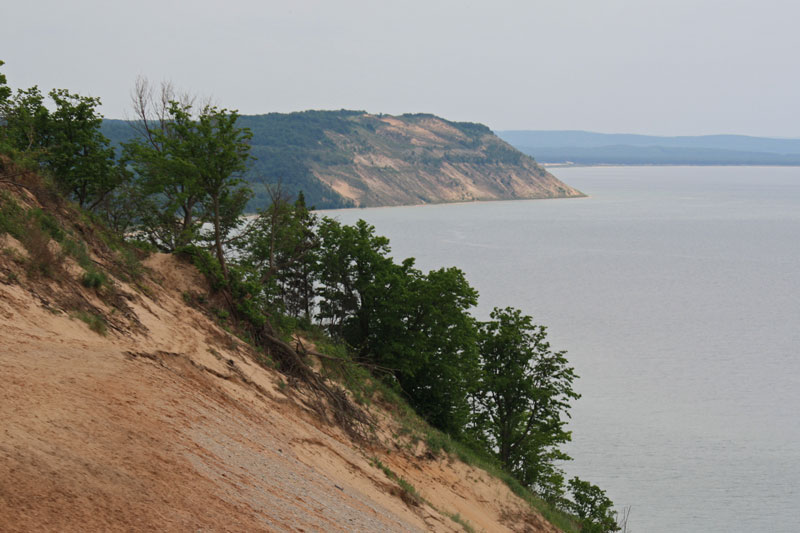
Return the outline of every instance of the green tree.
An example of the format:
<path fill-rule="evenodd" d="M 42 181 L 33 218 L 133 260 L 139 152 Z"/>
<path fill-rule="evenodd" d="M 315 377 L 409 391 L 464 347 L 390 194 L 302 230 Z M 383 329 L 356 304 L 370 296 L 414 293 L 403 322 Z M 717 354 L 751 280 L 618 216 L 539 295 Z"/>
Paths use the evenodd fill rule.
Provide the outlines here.
<path fill-rule="evenodd" d="M 0 152 L 7 152 L 10 148 L 6 139 L 6 112 L 8 101 L 12 94 L 12 90 L 7 84 L 7 77 L 0 71 Z M 2 67 L 5 63 L 0 59 L 0 67 Z"/>
<path fill-rule="evenodd" d="M 352 322 L 355 327 L 346 330 L 352 342 L 359 341 L 361 357 L 391 371 L 391 375 L 410 403 L 429 423 L 453 435 L 461 435 L 468 421 L 470 411 L 469 396 L 478 366 L 474 320 L 468 312 L 477 302 L 477 293 L 468 283 L 462 272 L 456 268 L 444 268 L 424 274 L 414 267 L 414 259 L 407 259 L 399 265 L 390 264 L 375 273 L 373 282 L 361 290 L 361 307 Z"/>
<path fill-rule="evenodd" d="M 243 182 L 241 175 L 245 170 L 249 155 L 251 133 L 247 130 L 235 127 L 239 114 L 234 110 L 219 109 L 213 106 L 205 106 L 195 120 L 189 110 L 174 102 L 170 109 L 173 120 L 172 127 L 174 134 L 172 138 L 180 141 L 169 145 L 174 151 L 173 155 L 183 167 L 181 174 L 193 174 L 203 194 L 204 207 L 213 229 L 213 247 L 224 276 L 229 277 L 223 244 L 229 232 L 237 223 L 250 196 L 249 190 L 239 187 Z"/>
<path fill-rule="evenodd" d="M 374 309 L 380 288 L 385 289 L 390 280 L 393 262 L 389 256 L 389 240 L 375 234 L 374 227 L 360 219 L 354 226 L 344 225 L 330 218 L 323 218 L 319 225 L 318 234 L 320 240 L 319 275 L 320 287 L 318 292 L 320 296 L 318 318 L 332 336 L 345 340 L 363 356 L 369 350 L 364 341 L 369 337 L 369 312 Z"/>
<path fill-rule="evenodd" d="M 126 144 L 124 148 L 125 158 L 137 174 L 137 182 L 147 200 L 141 219 L 142 228 L 153 243 L 166 251 L 171 251 L 202 239 L 202 223 L 211 223 L 211 234 L 206 236 L 225 276 L 229 277 L 224 248 L 230 231 L 236 227 L 250 194 L 249 190 L 242 186 L 241 175 L 249 158 L 249 131 L 236 126 L 238 112 L 211 106 L 204 106 L 197 115 L 193 117 L 191 104 L 172 101 L 167 105 L 165 120 L 147 125 L 147 135 Z"/>
<path fill-rule="evenodd" d="M 171 108 L 176 101 L 187 111 L 191 109 L 191 98 L 177 95 L 171 85 L 162 82 L 160 94 L 156 94 L 146 78 L 138 78 L 133 93 L 133 111 L 137 119 L 129 123 L 135 133 L 134 140 L 122 144 L 122 162 L 132 170 L 135 176 L 133 182 L 136 192 L 135 217 L 137 228 L 143 237 L 163 251 L 170 252 L 198 240 L 202 221 L 202 191 L 194 175 L 180 173 L 184 168 L 175 162 L 171 143 L 178 143 L 179 139 L 173 139 Z"/>
<path fill-rule="evenodd" d="M 487 449 L 494 450 L 499 460 L 524 484 L 553 499 L 557 498 L 562 490 L 563 476 L 555 465 L 556 461 L 570 459 L 557 447 L 570 440 L 570 434 L 565 428 L 570 402 L 580 396 L 571 388 L 575 377 L 573 368 L 568 365 L 564 352 L 552 352 L 546 337 L 546 328 L 533 323 L 532 318 L 513 308 L 493 309 L 490 320 L 479 324 L 478 342 L 481 371 L 473 401 L 475 405 L 474 429 L 478 439 L 482 440 Z"/>
<path fill-rule="evenodd" d="M 310 320 L 315 292 L 314 287 L 317 259 L 316 254 L 319 243 L 315 231 L 317 217 L 306 207 L 304 197 L 301 192 L 295 202 L 291 204 L 278 186 L 267 187 L 271 202 L 268 208 L 260 210 L 256 218 L 242 234 L 241 263 L 254 271 L 268 301 L 274 306 L 280 305 L 283 311 L 294 317 L 303 316 Z"/>
<path fill-rule="evenodd" d="M 5 150 L 20 154 L 29 162 L 49 171 L 57 185 L 83 207 L 94 211 L 115 188 L 125 180 L 127 173 L 116 165 L 114 151 L 109 145 L 109 141 L 100 131 L 102 116 L 96 111 L 101 101 L 97 98 L 80 96 L 61 89 L 52 90 L 49 94 L 54 106 L 52 113 L 45 105 L 45 97 L 37 87 L 18 90 L 13 96 L 6 84 L 6 79 L 4 75 L 0 79 L 0 143 Z"/>
<path fill-rule="evenodd" d="M 120 235 L 124 235 L 136 227 L 139 219 L 136 209 L 131 207 L 139 204 L 145 200 L 139 197 L 139 190 L 126 179 L 122 184 L 104 198 L 98 206 L 97 210 L 107 227 Z"/>
<path fill-rule="evenodd" d="M 386 372 L 390 382 L 402 389 L 412 406 L 432 424 L 455 435 L 461 433 L 469 417 L 468 395 L 477 369 L 474 321 L 467 311 L 477 303 L 477 292 L 469 286 L 462 272 L 456 268 L 442 269 L 424 274 L 414 267 L 413 258 L 397 264 L 389 257 L 389 243 L 386 238 L 375 235 L 373 227 L 361 220 L 353 226 L 344 226 L 330 219 L 323 219 L 320 228 L 320 317 L 332 333 L 343 339 L 356 351 L 360 360 L 376 366 Z"/>
<path fill-rule="evenodd" d="M 283 260 L 286 265 L 281 272 L 279 281 L 281 286 L 282 299 L 287 312 L 294 317 L 302 317 L 310 323 L 315 296 L 315 290 L 314 285 L 317 279 L 317 269 L 319 250 L 319 242 L 315 231 L 318 219 L 307 206 L 303 192 L 299 191 L 297 198 L 293 206 L 289 236 L 294 236 L 287 240 L 292 244 L 282 251 Z"/>
<path fill-rule="evenodd" d="M 2 103 L 0 110 L 1 127 L 0 134 L 7 150 L 13 150 L 19 152 L 36 152 L 34 160 L 38 162 L 38 158 L 46 144 L 49 122 L 49 112 L 44 103 L 44 97 L 37 86 L 24 90 L 20 89 L 12 96 L 9 88 L 8 95 Z"/>
<path fill-rule="evenodd" d="M 568 503 L 567 508 L 581 519 L 582 525 L 581 531 L 587 533 L 604 533 L 617 531 L 621 529 L 616 520 L 616 513 L 613 509 L 613 503 L 599 487 L 575 477 L 568 482 L 573 500 Z"/>
<path fill-rule="evenodd" d="M 7 79 L 5 75 L 0 71 L 0 107 L 4 104 L 11 95 L 12 91 L 7 85 Z M 0 68 L 5 64 L 4 61 L 0 60 Z"/>
<path fill-rule="evenodd" d="M 52 171 L 57 183 L 83 207 L 93 210 L 125 179 L 126 173 L 116 165 L 114 150 L 109 145 L 109 141 L 100 131 L 103 116 L 98 114 L 96 109 L 100 104 L 99 98 L 79 96 L 62 89 L 55 89 L 48 94 L 55 104 L 55 109 L 49 116 L 45 130 L 46 153 L 43 159 L 43 165 Z"/>
<path fill-rule="evenodd" d="M 469 285 L 461 269 L 451 267 L 432 271 L 423 276 L 414 276 L 406 293 L 411 305 L 409 312 L 400 322 L 404 326 L 395 340 L 401 350 L 392 355 L 399 361 L 395 364 L 406 370 L 397 373 L 398 381 L 413 407 L 432 425 L 457 437 L 462 435 L 470 417 L 469 395 L 477 378 L 478 364 L 475 321 L 468 311 L 477 304 L 478 293 Z M 379 345 L 375 351 L 382 352 Z"/>

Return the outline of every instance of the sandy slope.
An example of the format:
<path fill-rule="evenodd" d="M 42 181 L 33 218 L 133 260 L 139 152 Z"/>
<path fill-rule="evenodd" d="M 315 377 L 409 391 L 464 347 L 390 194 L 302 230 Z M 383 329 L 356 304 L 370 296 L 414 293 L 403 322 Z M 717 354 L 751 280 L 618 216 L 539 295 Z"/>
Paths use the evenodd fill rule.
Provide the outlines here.
<path fill-rule="evenodd" d="M 70 317 L 46 296 L 60 290 L 54 283 L 34 290 L 0 274 L 0 531 L 376 531 L 462 531 L 460 526 L 443 513 L 458 514 L 479 531 L 554 531 L 501 483 L 484 472 L 445 458 L 434 458 L 420 446 L 416 454 L 388 443 L 361 448 L 303 406 L 301 391 L 282 384 L 281 375 L 254 364 L 249 348 L 184 303 L 182 292 L 202 289 L 202 280 L 193 269 L 166 255 L 150 257 L 149 296 L 117 282 L 138 322 L 137 328 L 113 328 L 105 338 L 89 330 L 83 322 Z M 409 502 L 398 485 L 370 463 L 374 456 L 415 486 L 428 503 Z M 378 434 L 392 434 L 386 426 Z"/>
<path fill-rule="evenodd" d="M 415 205 L 431 203 L 480 201 L 511 199 L 569 198 L 585 196 L 581 192 L 566 185 L 528 156 L 521 153 L 488 130 L 468 134 L 456 124 L 434 116 L 378 116 L 366 114 L 348 117 L 353 129 L 346 134 L 327 131 L 326 135 L 340 155 L 346 154 L 353 159 L 349 164 L 332 164 L 324 156 L 309 160 L 308 164 L 314 175 L 338 194 L 360 207 Z"/>

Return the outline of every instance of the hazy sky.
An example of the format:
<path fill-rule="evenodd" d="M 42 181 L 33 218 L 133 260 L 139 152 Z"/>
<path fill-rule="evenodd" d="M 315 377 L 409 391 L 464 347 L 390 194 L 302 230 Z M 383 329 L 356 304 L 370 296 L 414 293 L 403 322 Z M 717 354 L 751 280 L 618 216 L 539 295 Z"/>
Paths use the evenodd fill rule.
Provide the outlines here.
<path fill-rule="evenodd" d="M 482 122 L 495 129 L 570 129 L 674 135 L 720 133 L 800 137 L 800 4 L 791 0 L 649 0 L 391 1 L 174 1 L 4 0 L 0 10 L 0 58 L 12 87 L 66 88 L 102 98 L 104 115 L 121 119 L 128 106 L 130 89 L 139 74 L 156 81 L 169 78 L 178 87 L 215 98 L 219 104 L 248 114 L 309 109 L 364 109 L 375 113 L 431 112 L 453 120 Z"/>

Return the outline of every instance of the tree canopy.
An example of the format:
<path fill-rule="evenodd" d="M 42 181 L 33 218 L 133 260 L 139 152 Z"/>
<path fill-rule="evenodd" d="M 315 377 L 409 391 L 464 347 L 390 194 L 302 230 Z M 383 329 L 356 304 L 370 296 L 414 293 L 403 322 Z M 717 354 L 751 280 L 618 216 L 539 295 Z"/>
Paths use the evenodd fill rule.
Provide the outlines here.
<path fill-rule="evenodd" d="M 55 89 L 47 93 L 53 108 L 52 112 L 45 104 L 46 98 L 36 86 L 13 93 L 7 85 L 5 76 L 0 74 L 0 143 L 5 149 L 25 154 L 26 158 L 53 177 L 59 187 L 82 207 L 95 211 L 113 190 L 126 179 L 126 173 L 116 164 L 114 152 L 109 141 L 101 132 L 102 116 L 96 111 L 101 102 L 99 98 L 82 96 L 63 89 Z"/>
<path fill-rule="evenodd" d="M 575 377 L 574 369 L 569 366 L 564 352 L 553 352 L 546 338 L 546 328 L 533 323 L 532 318 L 513 308 L 494 308 L 490 320 L 479 325 L 478 340 L 481 370 L 474 399 L 477 405 L 475 424 L 476 433 L 496 454 L 499 460 L 526 485 L 537 488 L 541 493 L 558 497 L 564 478 L 554 461 L 570 459 L 557 447 L 570 440 L 570 434 L 565 428 L 571 401 L 580 397 L 572 388 Z"/>
<path fill-rule="evenodd" d="M 208 236 L 224 274 L 227 276 L 227 263 L 223 247 L 228 234 L 238 225 L 239 219 L 251 194 L 249 188 L 239 187 L 249 154 L 249 131 L 237 127 L 237 112 L 206 105 L 194 117 L 191 104 L 172 100 L 168 102 L 163 120 L 154 124 L 144 123 L 148 135 L 144 138 L 137 138 L 124 145 L 124 157 L 136 174 L 136 184 L 145 205 L 141 218 L 143 232 L 154 245 L 171 252 L 202 237 L 201 230 L 204 223 L 211 223 L 212 233 Z"/>

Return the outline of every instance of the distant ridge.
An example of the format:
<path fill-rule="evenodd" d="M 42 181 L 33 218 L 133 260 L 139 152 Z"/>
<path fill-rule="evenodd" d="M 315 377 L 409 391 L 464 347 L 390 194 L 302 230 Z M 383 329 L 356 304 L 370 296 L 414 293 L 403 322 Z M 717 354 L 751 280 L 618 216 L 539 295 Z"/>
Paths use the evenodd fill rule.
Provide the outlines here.
<path fill-rule="evenodd" d="M 611 164 L 667 164 L 718 165 L 800 165 L 800 139 L 769 138 L 738 135 L 677 136 L 673 137 L 630 134 L 610 134 L 570 130 L 563 131 L 545 130 L 512 130 L 495 132 L 503 139 L 525 153 L 544 163 Z"/>
<path fill-rule="evenodd" d="M 286 191 L 292 194 L 302 190 L 308 203 L 319 208 L 389 206 L 484 200 L 579 197 L 582 193 L 561 182 L 532 159 L 496 136 L 488 127 L 477 123 L 454 122 L 429 114 L 377 115 L 359 111 L 339 110 L 241 116 L 237 124 L 252 129 L 251 152 L 255 159 L 247 176 L 255 185 L 256 197 L 249 207 L 253 209 L 267 204 L 266 192 L 256 184 L 260 181 L 272 183 L 281 181 Z M 105 120 L 103 132 L 115 143 L 128 140 L 134 135 L 128 123 L 118 120 Z"/>

